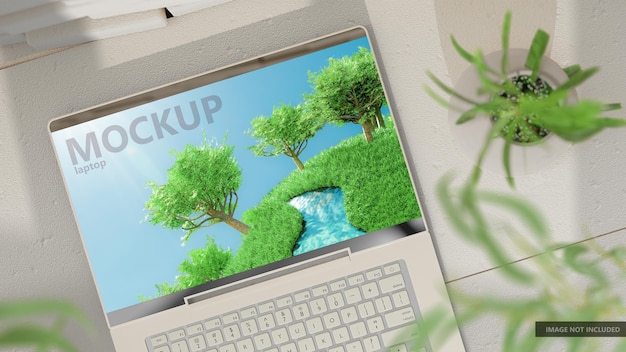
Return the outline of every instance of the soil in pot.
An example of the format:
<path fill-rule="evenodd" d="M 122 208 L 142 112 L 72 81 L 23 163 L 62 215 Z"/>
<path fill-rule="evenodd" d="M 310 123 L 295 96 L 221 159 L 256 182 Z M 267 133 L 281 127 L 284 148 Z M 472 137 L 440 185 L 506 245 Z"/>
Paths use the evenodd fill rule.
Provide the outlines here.
<path fill-rule="evenodd" d="M 515 109 L 519 100 L 520 96 L 526 96 L 535 99 L 542 99 L 548 96 L 553 90 L 551 86 L 544 80 L 538 77 L 533 81 L 530 75 L 520 74 L 510 78 L 512 83 L 522 92 L 518 95 L 513 95 L 503 91 L 498 95 L 513 103 L 508 109 L 502 109 L 495 112 L 491 117 L 491 121 L 494 123 L 499 120 L 503 113 L 508 112 L 505 110 Z M 508 117 L 511 121 L 502 128 L 501 135 L 504 136 L 509 135 L 510 129 L 514 129 L 513 136 L 513 142 L 519 144 L 527 145 L 536 143 L 542 140 L 550 134 L 550 131 L 536 123 L 534 114 L 515 117 Z"/>

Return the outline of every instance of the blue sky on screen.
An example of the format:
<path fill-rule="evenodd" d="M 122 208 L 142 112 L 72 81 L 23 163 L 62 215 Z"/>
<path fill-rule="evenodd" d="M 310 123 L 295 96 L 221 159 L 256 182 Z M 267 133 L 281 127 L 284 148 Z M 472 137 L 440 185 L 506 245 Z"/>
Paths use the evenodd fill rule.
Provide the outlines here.
<path fill-rule="evenodd" d="M 179 265 L 193 248 L 204 247 L 207 236 L 213 236 L 218 244 L 235 252 L 239 246 L 241 235 L 225 224 L 218 224 L 196 232 L 185 246 L 181 246 L 182 230 L 170 230 L 142 221 L 147 213 L 143 207 L 152 192 L 146 185 L 149 180 L 162 184 L 166 182 L 166 171 L 176 160 L 171 150 L 182 151 L 186 144 L 199 145 L 207 138 L 221 143 L 227 135 L 226 143 L 235 145 L 235 156 L 243 173 L 243 182 L 238 192 L 239 202 L 236 218 L 240 219 L 243 212 L 254 205 L 296 167 L 291 159 L 283 155 L 275 157 L 255 157 L 248 148 L 255 140 L 243 132 L 250 129 L 250 119 L 262 115 L 269 116 L 274 106 L 282 104 L 296 105 L 302 102 L 303 94 L 311 91 L 307 73 L 325 67 L 330 57 L 338 58 L 355 53 L 359 47 L 369 47 L 367 39 L 363 38 L 331 48 L 140 106 L 53 133 L 53 138 L 101 297 L 107 313 L 138 303 L 138 295 L 154 296 L 156 283 L 174 282 Z M 140 145 L 130 140 L 123 150 L 113 153 L 101 148 L 102 157 L 89 160 L 105 167 L 78 174 L 76 167 L 84 167 L 89 164 L 79 159 L 78 165 L 72 165 L 65 140 L 73 138 L 84 147 L 86 133 L 94 131 L 99 140 L 104 130 L 111 125 L 129 126 L 130 122 L 138 117 L 155 113 L 162 114 L 165 109 L 180 106 L 184 116 L 191 116 L 190 101 L 197 101 L 200 108 L 200 99 L 213 94 L 221 99 L 222 107 L 212 114 L 213 122 L 208 124 L 201 112 L 202 121 L 197 128 L 187 131 L 178 128 L 174 111 L 170 111 L 169 122 L 179 133 L 172 135 L 166 132 L 161 140 L 156 137 L 154 126 L 149 122 L 138 123 L 137 134 L 143 137 L 154 136 L 153 141 Z M 328 125 L 312 139 L 302 157 L 303 161 L 343 139 L 361 133 L 359 125 L 349 124 L 342 127 Z M 120 145 L 121 141 L 114 138 L 118 133 L 109 133 L 111 145 Z"/>

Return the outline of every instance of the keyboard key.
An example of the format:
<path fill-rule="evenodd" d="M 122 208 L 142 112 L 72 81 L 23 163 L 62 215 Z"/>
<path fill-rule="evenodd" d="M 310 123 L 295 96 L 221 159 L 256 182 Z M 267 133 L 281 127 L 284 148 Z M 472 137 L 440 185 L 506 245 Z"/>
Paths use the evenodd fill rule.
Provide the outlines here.
<path fill-rule="evenodd" d="M 346 351 L 349 352 L 363 352 L 363 349 L 361 344 L 359 341 L 355 341 L 346 345 Z"/>
<path fill-rule="evenodd" d="M 392 352 L 409 352 L 406 345 L 405 344 L 401 344 L 399 345 L 393 346 L 387 351 Z"/>
<path fill-rule="evenodd" d="M 348 329 L 345 327 L 340 327 L 340 328 L 333 330 L 332 333 L 334 339 L 337 344 L 341 344 L 347 342 L 350 338 L 348 333 Z"/>
<path fill-rule="evenodd" d="M 185 332 L 183 329 L 179 329 L 172 332 L 168 333 L 168 336 L 169 340 L 173 341 L 176 340 L 183 338 L 186 336 Z"/>
<path fill-rule="evenodd" d="M 215 330 L 210 332 L 205 335 L 206 337 L 208 346 L 212 347 L 217 346 L 223 343 L 224 341 L 222 333 L 220 330 Z"/>
<path fill-rule="evenodd" d="M 241 318 L 241 319 L 245 319 L 253 317 L 256 317 L 258 314 L 257 308 L 255 307 L 250 307 L 243 309 L 240 314 Z"/>
<path fill-rule="evenodd" d="M 345 294 L 347 304 L 353 304 L 361 301 L 362 299 L 361 293 L 359 287 L 355 287 L 344 291 L 344 296 Z"/>
<path fill-rule="evenodd" d="M 238 325 L 231 325 L 225 328 L 224 329 L 224 337 L 226 341 L 233 341 L 241 337 L 241 333 Z"/>
<path fill-rule="evenodd" d="M 304 303 L 294 306 L 293 310 L 294 316 L 298 319 L 305 319 L 311 316 L 308 306 L 308 304 Z"/>
<path fill-rule="evenodd" d="M 393 276 L 382 279 L 379 282 L 382 293 L 385 294 L 394 291 L 402 289 L 405 289 L 405 284 L 402 275 L 398 274 Z"/>
<path fill-rule="evenodd" d="M 306 338 L 299 341 L 298 342 L 298 347 L 300 352 L 311 352 L 316 351 L 314 343 L 312 338 Z"/>
<path fill-rule="evenodd" d="M 337 312 L 331 312 L 331 313 L 324 315 L 323 320 L 326 327 L 326 329 L 332 329 L 340 325 L 341 323 L 339 315 Z"/>
<path fill-rule="evenodd" d="M 242 334 L 245 336 L 255 335 L 258 331 L 258 327 L 256 322 L 254 319 L 250 319 L 243 322 L 241 325 Z"/>
<path fill-rule="evenodd" d="M 289 337 L 286 329 L 284 328 L 280 328 L 280 329 L 272 331 L 271 335 L 275 345 L 276 344 L 279 345 L 289 341 Z"/>
<path fill-rule="evenodd" d="M 376 282 L 371 282 L 362 286 L 363 296 L 366 299 L 370 299 L 378 296 L 379 294 L 378 286 L 377 286 Z"/>
<path fill-rule="evenodd" d="M 316 297 L 322 296 L 328 294 L 329 290 L 327 285 L 322 285 L 312 289 L 313 296 Z"/>
<path fill-rule="evenodd" d="M 279 325 L 283 325 L 290 324 L 293 320 L 293 318 L 290 309 L 286 308 L 285 309 L 278 311 L 275 316 L 276 320 Z"/>
<path fill-rule="evenodd" d="M 204 337 L 201 335 L 197 335 L 190 338 L 190 347 L 192 352 L 194 352 L 205 351 L 206 347 L 206 343 Z"/>
<path fill-rule="evenodd" d="M 357 320 L 358 318 L 357 312 L 355 307 L 348 307 L 348 308 L 341 310 L 341 314 L 342 320 L 344 324 L 348 324 Z"/>
<path fill-rule="evenodd" d="M 385 266 L 384 269 L 384 271 L 385 275 L 389 275 L 393 274 L 398 273 L 401 271 L 399 263 L 393 263 L 393 264 Z"/>
<path fill-rule="evenodd" d="M 347 286 L 346 281 L 344 280 L 337 280 L 339 281 L 332 282 L 330 285 L 331 291 L 338 291 L 346 288 Z"/>
<path fill-rule="evenodd" d="M 373 316 L 376 312 L 373 304 L 371 301 L 367 301 L 363 303 L 358 305 L 358 309 L 359 315 L 362 318 L 367 318 Z"/>
<path fill-rule="evenodd" d="M 318 349 L 324 349 L 330 347 L 332 344 L 332 340 L 330 334 L 331 333 L 325 332 L 315 336 L 315 341 L 317 345 Z"/>
<path fill-rule="evenodd" d="M 222 326 L 221 321 L 219 318 L 214 318 L 216 319 L 211 319 L 205 322 L 204 325 L 206 330 L 210 330 L 214 328 L 217 328 Z"/>
<path fill-rule="evenodd" d="M 380 269 L 377 269 L 369 271 L 366 274 L 366 278 L 369 280 L 375 280 L 381 278 L 383 275 L 381 270 Z"/>
<path fill-rule="evenodd" d="M 268 314 L 261 316 L 258 321 L 260 326 L 262 330 L 266 330 L 274 328 L 276 326 L 274 318 L 272 314 Z"/>
<path fill-rule="evenodd" d="M 192 335 L 203 332 L 204 330 L 202 324 L 195 324 L 190 326 L 189 326 L 186 328 L 187 332 L 188 335 Z"/>
<path fill-rule="evenodd" d="M 381 333 L 382 342 L 384 346 L 395 346 L 399 344 L 417 339 L 419 335 L 419 329 L 416 323 L 409 325 Z M 398 350 L 402 352 L 402 349 Z M 395 349 L 391 351 L 396 351 Z"/>
<path fill-rule="evenodd" d="M 239 314 L 236 312 L 228 314 L 227 314 L 223 316 L 222 321 L 223 319 L 223 324 L 226 325 L 239 321 Z"/>
<path fill-rule="evenodd" d="M 402 291 L 393 294 L 392 297 L 395 307 L 402 307 L 409 304 L 410 302 L 407 291 Z"/>
<path fill-rule="evenodd" d="M 275 306 L 274 302 L 264 302 L 266 303 L 259 304 L 258 307 L 258 313 L 260 314 L 274 311 L 276 309 Z"/>
<path fill-rule="evenodd" d="M 152 351 L 154 352 L 171 352 L 170 348 L 168 347 L 170 346 L 160 346 L 162 347 L 157 347 L 157 348 Z"/>
<path fill-rule="evenodd" d="M 239 352 L 253 352 L 254 350 L 254 348 L 252 340 L 248 338 L 237 342 L 236 344 L 238 351 Z"/>
<path fill-rule="evenodd" d="M 330 309 L 338 309 L 343 307 L 345 303 L 343 297 L 340 293 L 336 293 L 329 296 L 328 297 L 328 303 L 330 307 Z"/>
<path fill-rule="evenodd" d="M 367 333 L 365 325 L 363 322 L 357 322 L 357 323 L 350 325 L 349 329 L 351 335 L 353 339 L 357 339 L 366 335 Z"/>
<path fill-rule="evenodd" d="M 380 351 L 381 349 L 381 345 L 378 336 L 371 336 L 363 340 L 363 344 L 365 349 L 365 352 L 371 352 Z"/>
<path fill-rule="evenodd" d="M 381 317 L 378 316 L 367 320 L 367 327 L 369 332 L 372 333 L 377 333 L 383 330 L 384 330 L 384 325 Z"/>
<path fill-rule="evenodd" d="M 328 309 L 324 298 L 319 298 L 314 300 L 312 300 L 310 305 L 310 309 L 313 314 L 321 314 L 325 313 Z"/>
<path fill-rule="evenodd" d="M 167 342 L 167 338 L 165 334 L 161 335 L 160 335 L 153 337 L 150 340 L 150 344 L 151 342 L 152 346 L 156 346 L 161 345 Z"/>
<path fill-rule="evenodd" d="M 183 341 L 174 342 L 171 346 L 172 352 L 189 352 L 188 346 L 186 341 L 183 340 Z"/>
<path fill-rule="evenodd" d="M 278 308 L 286 307 L 292 305 L 294 302 L 291 296 L 284 296 L 286 297 L 282 297 L 276 300 L 276 304 Z"/>
<path fill-rule="evenodd" d="M 391 298 L 388 297 L 390 296 L 383 296 L 383 297 L 376 299 L 375 302 L 376 309 L 378 313 L 383 313 L 393 309 L 393 304 L 392 306 Z"/>
<path fill-rule="evenodd" d="M 290 343 L 280 347 L 280 352 L 298 352 L 296 347 L 295 343 Z"/>
<path fill-rule="evenodd" d="M 311 295 L 309 291 L 308 290 L 306 291 L 299 292 L 294 295 L 294 299 L 296 303 L 297 303 L 311 299 Z"/>
<path fill-rule="evenodd" d="M 321 319 L 318 317 L 316 317 L 306 321 L 306 325 L 308 333 L 312 335 L 322 331 L 324 328 Z"/>
<path fill-rule="evenodd" d="M 416 316 L 415 315 L 412 307 L 408 307 L 386 314 L 385 314 L 384 318 L 386 323 L 388 327 L 392 328 L 406 323 L 412 322 L 416 320 Z"/>
<path fill-rule="evenodd" d="M 219 352 L 237 352 L 236 348 L 234 344 L 230 344 L 223 346 L 219 347 Z"/>
<path fill-rule="evenodd" d="M 263 350 L 271 346 L 272 343 L 270 337 L 268 333 L 263 333 L 263 334 L 255 336 L 254 339 L 254 343 L 257 350 Z"/>
<path fill-rule="evenodd" d="M 364 283 L 365 281 L 365 277 L 361 274 L 357 274 L 359 275 L 352 276 L 348 278 L 348 284 L 351 286 L 359 285 Z"/>
<path fill-rule="evenodd" d="M 289 331 L 290 335 L 293 340 L 297 340 L 305 336 L 306 336 L 306 332 L 305 327 L 303 323 L 299 323 L 292 325 L 289 327 Z"/>

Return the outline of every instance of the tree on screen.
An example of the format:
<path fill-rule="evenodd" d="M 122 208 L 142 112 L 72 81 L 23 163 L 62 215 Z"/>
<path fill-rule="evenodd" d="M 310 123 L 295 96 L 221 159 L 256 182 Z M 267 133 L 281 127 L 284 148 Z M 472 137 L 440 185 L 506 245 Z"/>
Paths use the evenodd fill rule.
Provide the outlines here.
<path fill-rule="evenodd" d="M 174 283 L 167 282 L 159 284 L 155 284 L 156 292 L 155 297 L 150 297 L 142 295 L 138 295 L 139 301 L 144 302 L 154 298 L 163 296 L 219 279 L 223 277 L 223 272 L 226 266 L 233 258 L 232 254 L 230 249 L 225 250 L 215 242 L 214 238 L 207 236 L 207 242 L 204 248 L 199 248 L 193 249 L 179 266 L 178 269 L 179 275 L 177 275 Z"/>
<path fill-rule="evenodd" d="M 222 277 L 223 270 L 232 258 L 231 249 L 223 250 L 221 246 L 217 245 L 212 237 L 207 237 L 207 242 L 204 248 L 197 248 L 190 251 L 189 258 L 185 259 L 180 265 L 178 271 L 182 274 L 177 277 L 177 281 L 184 287 L 193 287 L 207 282 L 216 280 Z"/>
<path fill-rule="evenodd" d="M 301 172 L 305 168 L 299 157 L 306 147 L 309 139 L 313 137 L 323 126 L 324 122 L 304 110 L 302 106 L 282 105 L 274 108 L 271 116 L 261 116 L 254 118 L 251 122 L 253 128 L 247 132 L 253 137 L 258 138 L 257 144 L 249 148 L 258 156 L 275 156 L 283 154 L 291 158 Z"/>
<path fill-rule="evenodd" d="M 181 228 L 186 231 L 185 241 L 198 229 L 211 226 L 218 223 L 226 223 L 243 234 L 247 234 L 249 229 L 247 225 L 233 217 L 237 207 L 238 199 L 237 191 L 242 181 L 242 173 L 233 155 L 234 145 L 210 145 L 206 142 L 199 146 L 187 145 L 184 151 L 175 153 L 176 159 L 172 167 L 167 170 L 167 184 L 159 185 L 154 182 L 147 183 L 153 191 L 145 205 L 149 213 L 146 220 L 154 224 L 161 224 L 164 228 L 175 229 Z"/>
<path fill-rule="evenodd" d="M 338 124 L 350 122 L 360 124 L 367 142 L 372 142 L 372 131 L 378 127 L 384 127 L 384 121 L 381 108 L 387 103 L 373 56 L 366 48 L 361 48 L 358 53 L 338 59 L 330 58 L 327 66 L 316 73 L 309 73 L 309 81 L 313 87 L 313 93 L 306 96 L 307 106 L 311 111 L 327 121 Z"/>

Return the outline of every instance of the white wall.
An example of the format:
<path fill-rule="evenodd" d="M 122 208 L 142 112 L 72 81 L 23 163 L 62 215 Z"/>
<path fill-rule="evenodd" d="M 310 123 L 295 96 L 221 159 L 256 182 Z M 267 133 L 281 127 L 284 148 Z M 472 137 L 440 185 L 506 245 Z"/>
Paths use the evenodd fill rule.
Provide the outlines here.
<path fill-rule="evenodd" d="M 452 82 L 466 68 L 446 43 L 451 32 L 472 41 L 467 47 L 481 46 L 496 49 L 503 12 L 502 1 L 491 0 L 494 6 L 476 8 L 455 8 L 452 1 L 436 0 L 271 0 L 237 0 L 215 8 L 171 20 L 167 28 L 83 45 L 0 71 L 0 235 L 3 241 L 0 251 L 0 298 L 53 296 L 71 300 L 85 310 L 94 322 L 96 332 L 90 337 L 78 328 L 68 332 L 84 351 L 113 351 L 70 207 L 47 134 L 47 123 L 52 118 L 231 63 L 326 33 L 356 25 L 369 27 L 379 50 L 386 78 L 413 167 L 416 171 L 446 279 L 456 287 L 487 290 L 505 295 L 514 295 L 493 271 L 481 273 L 494 267 L 476 248 L 455 236 L 441 214 L 434 193 L 437 180 L 450 169 L 466 175 L 472 164 L 459 149 L 450 130 L 446 111 L 427 97 L 421 86 L 427 81 L 424 71 L 428 69 Z M 610 232 L 626 228 L 626 144 L 623 137 L 626 131 L 606 131 L 585 144 L 573 146 L 552 166 L 517 179 L 517 190 L 535 202 L 550 220 L 555 239 L 569 243 L 609 233 L 603 240 L 620 245 L 626 231 Z M 526 38 L 528 29 L 540 26 L 554 34 L 550 55 L 561 64 L 601 65 L 602 71 L 578 92 L 581 96 L 626 103 L 626 70 L 621 66 L 626 60 L 626 30 L 621 22 L 626 16 L 626 2 L 558 0 L 539 8 L 540 16 L 528 10 L 528 1 L 508 1 L 515 10 L 512 21 L 523 24 L 519 38 Z M 474 324 L 463 329 L 468 351 L 498 351 L 498 320 L 483 324 Z M 485 183 L 496 190 L 507 190 L 501 174 L 487 173 Z M 479 26 L 466 24 L 466 17 L 482 17 L 495 30 L 486 32 Z"/>

